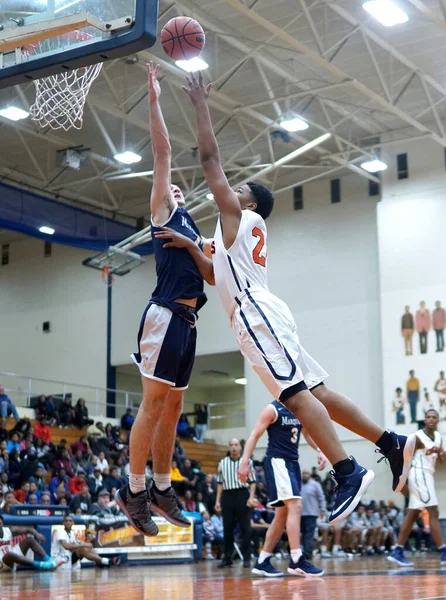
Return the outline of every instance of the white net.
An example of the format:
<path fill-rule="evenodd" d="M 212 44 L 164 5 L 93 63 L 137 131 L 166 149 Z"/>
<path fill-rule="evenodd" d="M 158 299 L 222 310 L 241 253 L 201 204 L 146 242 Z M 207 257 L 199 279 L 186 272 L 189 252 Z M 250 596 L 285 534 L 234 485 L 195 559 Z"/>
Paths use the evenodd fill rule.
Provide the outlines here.
<path fill-rule="evenodd" d="M 42 79 L 34 80 L 36 95 L 35 103 L 30 107 L 30 118 L 38 123 L 42 128 L 48 126 L 54 129 L 61 129 L 68 130 L 72 128 L 82 129 L 84 110 L 86 99 L 92 85 L 99 75 L 102 68 L 102 63 L 97 64 L 59 73 Z M 25 58 L 33 52 L 39 53 L 50 52 L 56 48 L 71 46 L 89 39 L 91 35 L 78 31 L 74 31 L 59 37 L 39 42 L 37 46 L 28 46 L 23 53 Z"/>

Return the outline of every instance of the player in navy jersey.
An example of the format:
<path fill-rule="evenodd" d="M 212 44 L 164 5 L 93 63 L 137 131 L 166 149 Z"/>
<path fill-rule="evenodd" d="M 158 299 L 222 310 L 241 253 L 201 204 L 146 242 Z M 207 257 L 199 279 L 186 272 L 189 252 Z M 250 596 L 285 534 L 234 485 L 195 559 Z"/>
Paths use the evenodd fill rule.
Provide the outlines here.
<path fill-rule="evenodd" d="M 296 417 L 280 402 L 275 400 L 263 409 L 255 426 L 245 445 L 238 473 L 241 480 L 245 481 L 249 473 L 249 461 L 260 437 L 267 431 L 268 442 L 264 464 L 266 483 L 269 501 L 268 506 L 275 507 L 275 516 L 267 532 L 263 548 L 252 572 L 257 575 L 269 577 L 280 577 L 284 574 L 270 563 L 274 548 L 280 539 L 286 525 L 290 549 L 290 561 L 287 573 L 300 576 L 321 576 L 324 572 L 303 558 L 300 544 L 301 480 L 298 449 L 301 432 L 311 447 L 318 451 L 318 462 L 320 470 L 324 468 L 326 459 Z"/>
<path fill-rule="evenodd" d="M 177 422 L 181 412 L 184 391 L 188 386 L 195 357 L 197 312 L 206 302 L 202 277 L 193 259 L 193 254 L 183 249 L 169 247 L 169 243 L 152 236 L 158 284 L 142 317 L 137 340 L 139 349 L 132 356 L 141 373 L 143 398 L 130 435 L 130 468 L 129 483 L 116 492 L 116 501 L 128 517 L 134 528 L 145 536 L 157 535 L 158 529 L 150 515 L 149 508 L 177 526 L 190 527 L 190 522 L 179 510 L 176 495 L 171 486 L 170 467 L 175 439 Z M 157 77 L 158 71 L 151 62 L 148 66 L 150 123 L 154 160 L 154 173 L 151 200 L 152 235 L 164 225 L 187 237 L 200 253 L 202 246 L 200 232 L 185 208 L 185 199 L 179 187 L 171 184 L 171 150 L 168 133 L 159 103 L 160 87 Z M 153 486 L 147 492 L 145 477 L 146 464 L 150 449 L 152 451 L 154 478 Z"/>

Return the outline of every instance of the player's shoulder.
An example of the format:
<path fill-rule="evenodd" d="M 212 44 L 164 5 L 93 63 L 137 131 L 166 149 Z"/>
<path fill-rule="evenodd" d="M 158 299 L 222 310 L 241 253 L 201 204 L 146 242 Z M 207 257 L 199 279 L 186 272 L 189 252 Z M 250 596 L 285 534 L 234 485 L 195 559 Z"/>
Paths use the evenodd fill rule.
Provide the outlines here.
<path fill-rule="evenodd" d="M 266 229 L 266 224 L 263 218 L 257 213 L 251 210 L 247 209 L 243 210 L 242 211 L 242 222 L 245 222 L 251 224 L 255 226 L 256 225 Z"/>

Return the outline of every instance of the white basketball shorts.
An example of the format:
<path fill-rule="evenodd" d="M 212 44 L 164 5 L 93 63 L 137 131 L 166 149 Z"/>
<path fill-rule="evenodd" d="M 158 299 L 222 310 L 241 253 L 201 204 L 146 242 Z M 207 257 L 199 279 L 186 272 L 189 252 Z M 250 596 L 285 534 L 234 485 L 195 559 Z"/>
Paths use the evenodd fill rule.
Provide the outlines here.
<path fill-rule="evenodd" d="M 430 506 L 439 506 L 434 484 L 434 475 L 422 469 L 412 467 L 409 472 L 408 482 L 409 496 L 409 502 L 408 509 L 420 510 Z"/>
<path fill-rule="evenodd" d="M 266 387 L 275 399 L 287 400 L 286 390 L 297 392 L 306 389 L 311 389 L 322 383 L 329 375 L 305 350 L 300 344 L 296 325 L 288 306 L 276 296 L 265 290 L 253 291 L 248 290 L 240 299 L 236 299 L 236 305 L 231 321 L 241 353 L 247 359 Z"/>

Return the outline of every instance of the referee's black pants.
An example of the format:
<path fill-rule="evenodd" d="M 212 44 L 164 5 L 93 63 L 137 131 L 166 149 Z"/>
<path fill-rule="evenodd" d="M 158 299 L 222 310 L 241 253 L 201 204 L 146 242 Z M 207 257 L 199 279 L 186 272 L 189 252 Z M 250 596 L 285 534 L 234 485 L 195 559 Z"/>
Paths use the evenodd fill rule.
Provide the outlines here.
<path fill-rule="evenodd" d="M 245 488 L 238 488 L 240 489 L 228 490 L 223 491 L 221 500 L 224 534 L 224 553 L 226 562 L 232 562 L 232 557 L 234 550 L 234 531 L 238 523 L 240 529 L 242 542 L 241 549 L 244 560 L 250 560 L 251 532 L 251 509 L 246 505 L 249 497 L 249 491 Z"/>

